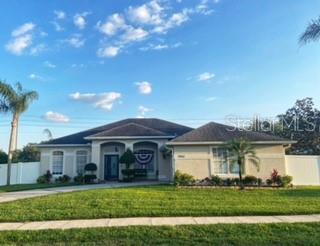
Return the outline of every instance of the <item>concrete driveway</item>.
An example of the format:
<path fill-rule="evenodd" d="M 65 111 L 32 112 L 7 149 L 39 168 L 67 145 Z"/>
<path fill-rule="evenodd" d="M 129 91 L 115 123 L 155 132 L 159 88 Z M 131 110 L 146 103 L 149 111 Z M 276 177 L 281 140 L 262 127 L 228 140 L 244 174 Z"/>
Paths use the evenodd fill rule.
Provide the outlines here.
<path fill-rule="evenodd" d="M 45 196 L 62 193 L 66 193 L 70 192 L 90 190 L 99 189 L 120 188 L 125 187 L 146 186 L 147 185 L 157 185 L 161 183 L 157 181 L 144 181 L 142 182 L 124 183 L 114 182 L 110 182 L 103 184 L 82 185 L 76 186 L 57 187 L 53 188 L 38 189 L 22 191 L 14 192 L 0 193 L 0 203 L 8 202 L 22 199 L 29 198 Z"/>

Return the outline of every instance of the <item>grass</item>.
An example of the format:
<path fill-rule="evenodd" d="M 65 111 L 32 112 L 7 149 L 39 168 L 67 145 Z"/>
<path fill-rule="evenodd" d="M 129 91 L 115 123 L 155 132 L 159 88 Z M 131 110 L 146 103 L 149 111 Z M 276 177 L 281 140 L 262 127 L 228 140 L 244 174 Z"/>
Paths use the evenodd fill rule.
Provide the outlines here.
<path fill-rule="evenodd" d="M 0 186 L 0 193 L 3 192 L 10 192 L 21 191 L 37 189 L 41 189 L 59 187 L 69 186 L 80 185 L 77 183 L 53 183 L 49 184 L 21 184 L 6 186 Z"/>
<path fill-rule="evenodd" d="M 27 244 L 56 245 L 77 245 L 81 244 L 100 245 L 188 245 L 272 245 L 320 245 L 320 223 L 302 223 L 300 224 L 271 224 L 249 225 L 200 225 L 167 227 L 149 227 L 143 226 L 120 228 L 105 228 L 61 230 L 31 231 L 12 231 L 0 232 L 0 244 L 21 245 Z"/>
<path fill-rule="evenodd" d="M 245 215 L 279 215 L 302 214 L 320 214 L 320 187 L 314 188 L 304 188 L 277 190 L 246 190 L 242 191 L 230 189 L 186 189 L 163 185 L 164 186 L 135 187 L 129 188 L 107 189 L 100 189 L 47 196 L 22 200 L 0 204 L 0 222 L 27 221 L 60 220 L 67 219 L 84 219 L 126 217 L 159 216 L 222 216 Z"/>

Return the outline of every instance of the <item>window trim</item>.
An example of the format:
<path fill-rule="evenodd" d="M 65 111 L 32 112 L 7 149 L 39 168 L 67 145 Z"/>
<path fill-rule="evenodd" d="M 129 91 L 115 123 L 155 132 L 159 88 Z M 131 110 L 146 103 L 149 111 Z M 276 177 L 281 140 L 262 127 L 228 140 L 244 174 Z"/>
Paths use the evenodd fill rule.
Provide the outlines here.
<path fill-rule="evenodd" d="M 50 170 L 53 177 L 57 177 L 62 176 L 65 174 L 65 162 L 66 154 L 64 150 L 58 149 L 56 149 L 51 151 L 50 160 L 51 158 L 50 163 Z M 53 174 L 53 158 L 54 152 L 61 152 L 63 153 L 62 164 L 62 174 Z"/>
<path fill-rule="evenodd" d="M 86 161 L 87 163 L 85 165 L 89 163 L 90 161 L 90 151 L 85 149 L 77 149 L 79 150 L 75 150 L 74 157 L 74 170 L 75 176 L 78 175 L 79 175 L 77 171 L 78 167 L 77 158 L 77 153 L 81 151 L 85 151 L 87 153 L 86 155 L 87 159 Z"/>
<path fill-rule="evenodd" d="M 226 176 L 238 176 L 238 172 L 234 173 L 230 172 L 230 165 L 231 167 L 230 159 L 229 150 L 225 148 L 217 147 L 212 147 L 211 150 L 212 154 L 213 166 L 213 174 L 215 175 L 224 176 L 228 177 Z M 217 154 L 218 150 L 225 150 L 227 154 L 227 173 L 222 173 L 216 172 L 215 165 L 220 161 L 215 154 L 216 152 Z"/>

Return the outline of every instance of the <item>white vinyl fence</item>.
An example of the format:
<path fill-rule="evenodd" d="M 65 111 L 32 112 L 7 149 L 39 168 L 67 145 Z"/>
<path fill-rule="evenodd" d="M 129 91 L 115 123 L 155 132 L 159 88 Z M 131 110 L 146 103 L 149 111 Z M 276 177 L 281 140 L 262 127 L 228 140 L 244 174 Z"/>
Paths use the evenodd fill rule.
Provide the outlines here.
<path fill-rule="evenodd" d="M 286 160 L 286 166 L 287 174 L 293 177 L 293 184 L 296 185 L 320 185 L 320 156 L 295 155 L 287 155 L 285 156 Z"/>
<path fill-rule="evenodd" d="M 12 164 L 11 175 L 11 184 L 27 184 L 36 183 L 37 178 L 40 176 L 40 162 L 29 162 L 25 163 L 16 163 Z M 6 185 L 7 175 L 7 164 L 0 164 L 0 186 L 2 185 Z"/>

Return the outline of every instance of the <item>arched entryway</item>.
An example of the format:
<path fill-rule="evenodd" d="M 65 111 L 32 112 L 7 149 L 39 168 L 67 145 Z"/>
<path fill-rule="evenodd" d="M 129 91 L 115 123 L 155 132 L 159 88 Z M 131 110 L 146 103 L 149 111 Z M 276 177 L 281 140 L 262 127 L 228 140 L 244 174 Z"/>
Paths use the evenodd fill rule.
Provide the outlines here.
<path fill-rule="evenodd" d="M 143 141 L 139 142 L 134 143 L 133 147 L 133 151 L 136 157 L 136 161 L 134 165 L 135 173 L 135 178 L 139 180 L 154 180 L 158 179 L 158 175 L 159 171 L 158 166 L 158 144 L 153 142 Z"/>

